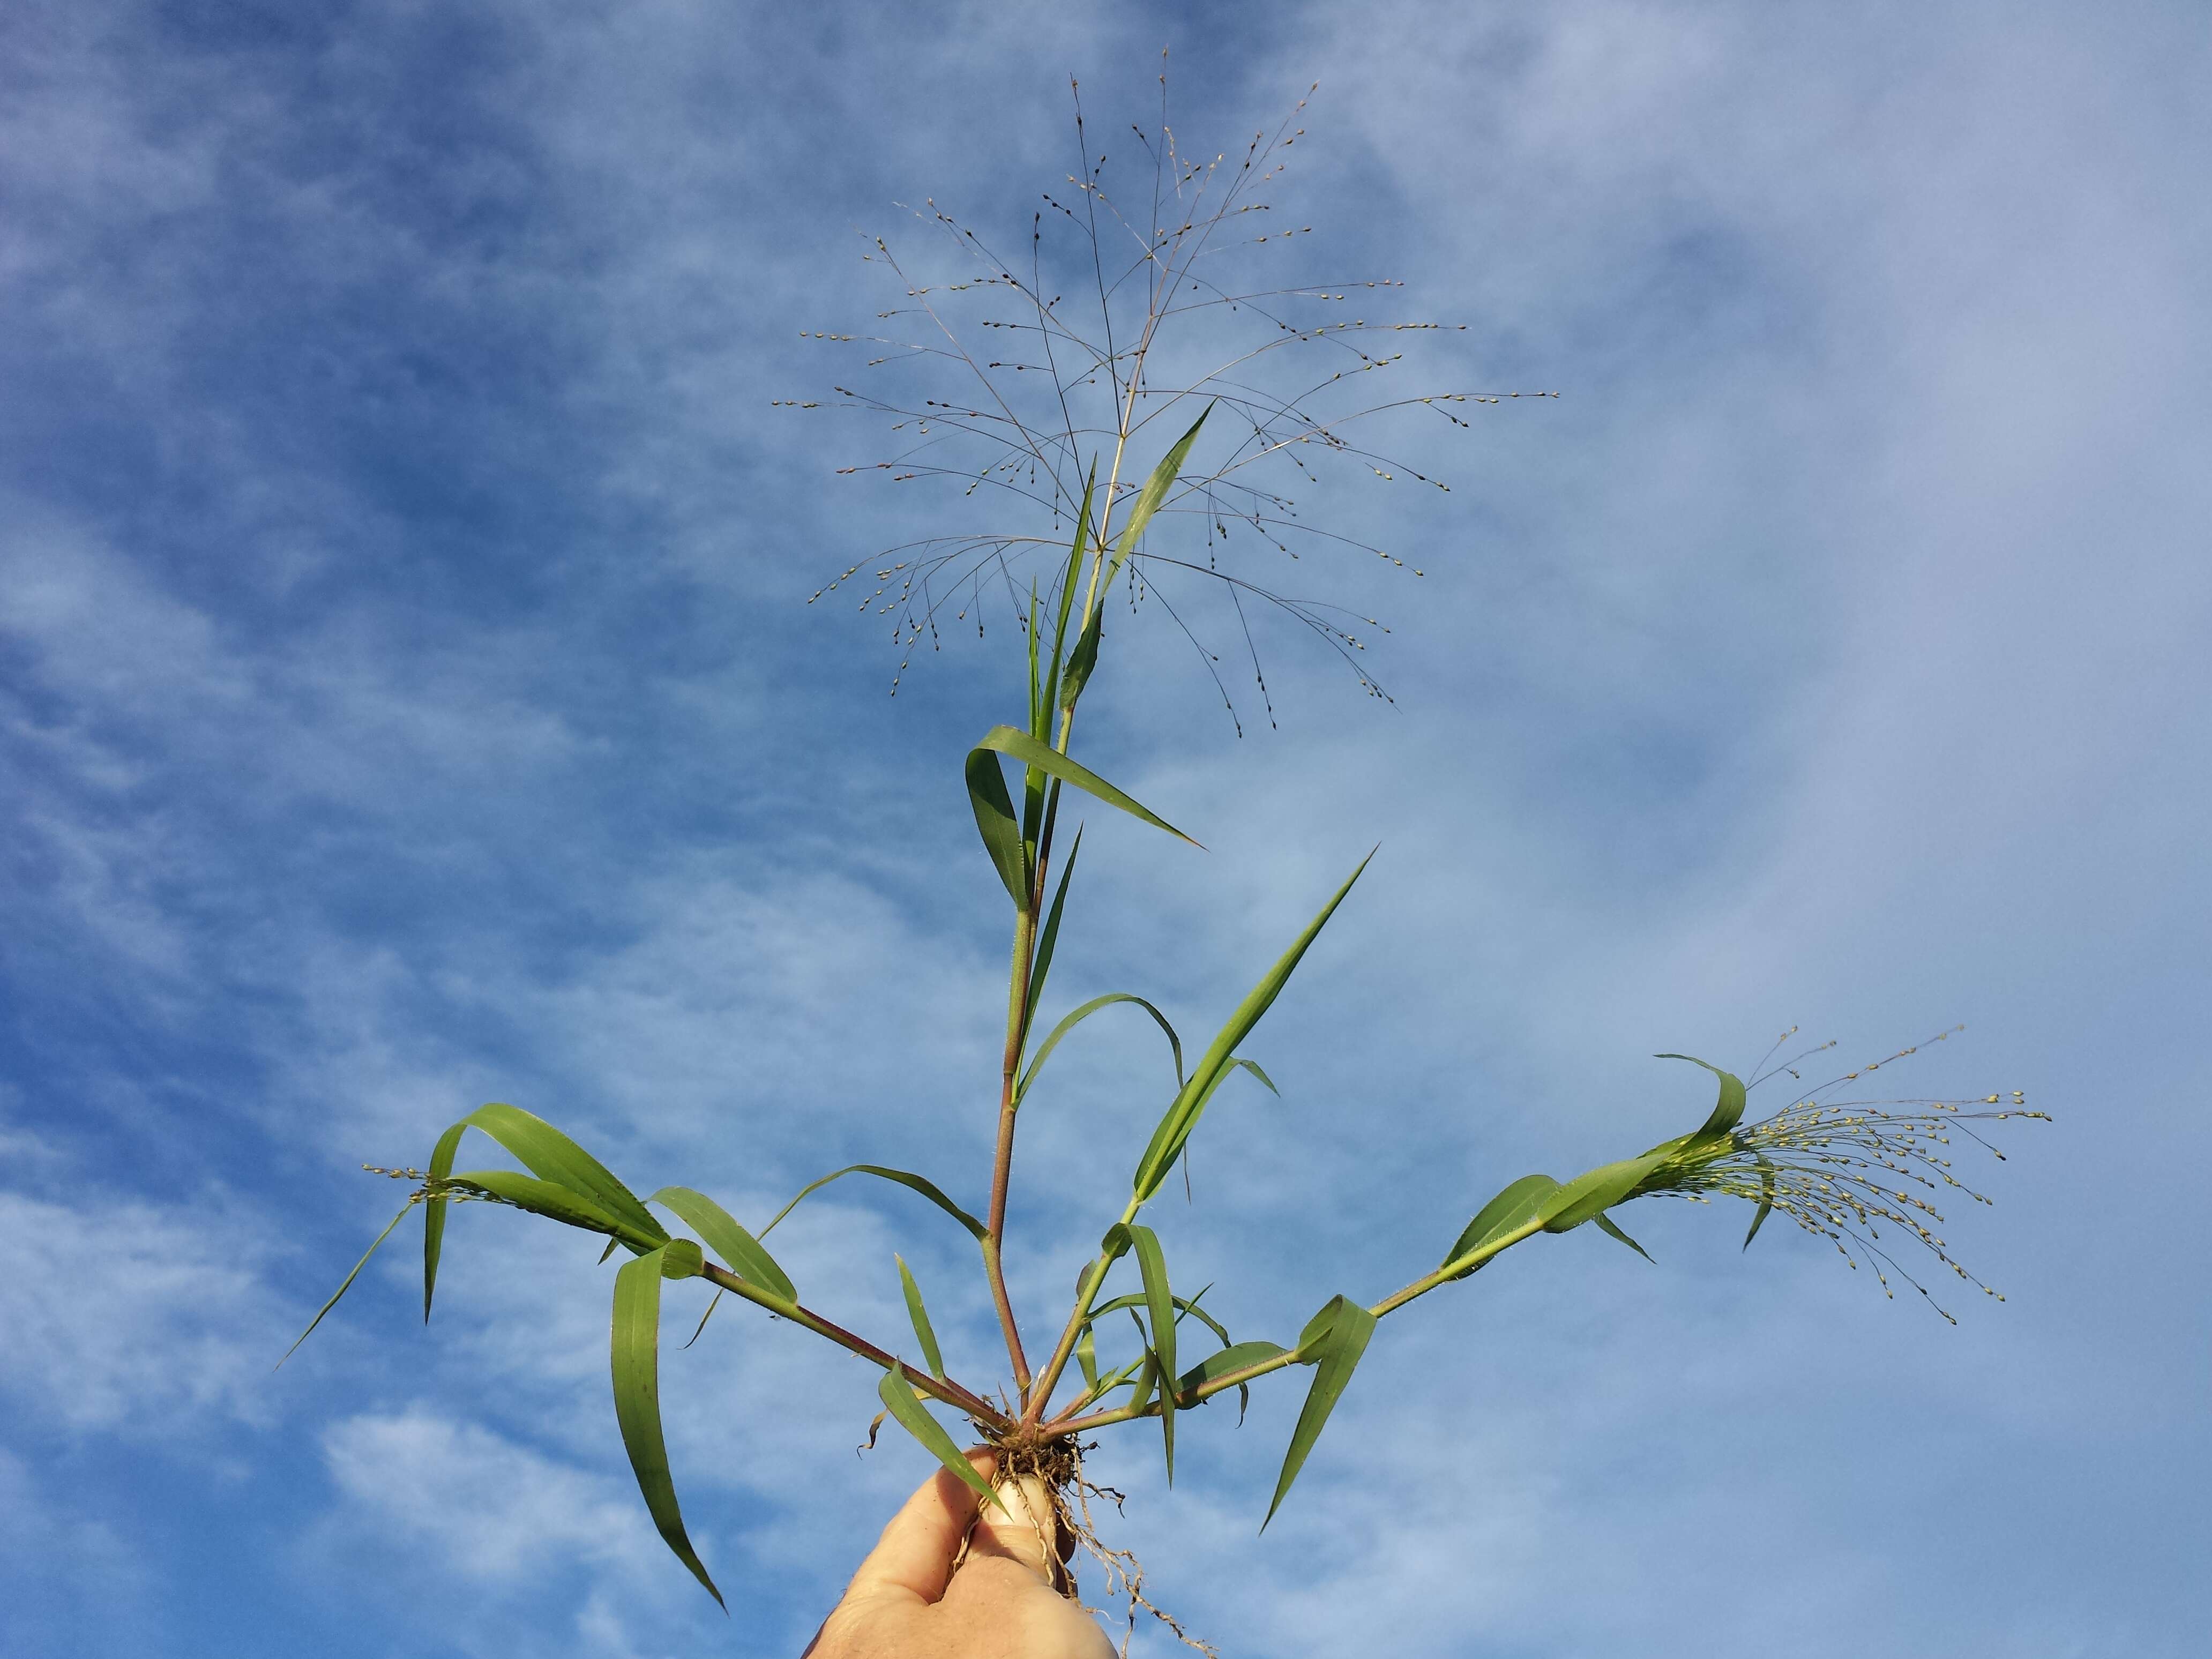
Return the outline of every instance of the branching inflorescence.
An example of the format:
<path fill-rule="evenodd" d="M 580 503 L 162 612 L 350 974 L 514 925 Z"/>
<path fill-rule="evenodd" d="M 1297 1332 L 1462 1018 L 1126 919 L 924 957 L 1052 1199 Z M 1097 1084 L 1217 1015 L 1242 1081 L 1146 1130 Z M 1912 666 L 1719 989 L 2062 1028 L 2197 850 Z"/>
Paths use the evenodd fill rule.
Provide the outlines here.
<path fill-rule="evenodd" d="M 1791 1061 L 1745 1082 L 1714 1066 L 1719 1099 L 1698 1129 L 1568 1181 L 1523 1176 L 1478 1210 L 1435 1268 L 1376 1301 L 1332 1296 L 1290 1344 L 1236 1340 L 1202 1299 L 1175 1289 L 1160 1238 L 1139 1217 L 1176 1170 L 1214 1096 L 1239 1071 L 1274 1087 L 1243 1048 L 1366 866 L 1353 871 L 1193 1060 L 1158 1007 L 1132 992 L 1091 996 L 1040 1034 L 1041 1015 L 1082 836 L 1058 860 L 1063 793 L 1072 789 L 1188 843 L 1189 837 L 1070 754 L 1079 703 L 1098 666 L 1109 599 L 1156 602 L 1195 644 L 1182 595 L 1201 583 L 1225 599 L 1266 700 L 1247 602 L 1273 606 L 1328 644 L 1376 696 L 1346 610 L 1278 592 L 1229 552 L 1231 527 L 1272 561 L 1356 551 L 1421 575 L 1400 556 L 1311 524 L 1260 467 L 1306 483 L 1328 462 L 1444 488 L 1369 446 L 1362 434 L 1384 414 L 1436 412 L 1464 429 L 1466 407 L 1519 394 L 1455 391 L 1359 404 L 1346 391 L 1401 364 L 1376 337 L 1434 324 L 1308 317 L 1303 308 L 1389 293 L 1395 283 L 1232 286 L 1214 263 L 1305 235 L 1267 230 L 1263 194 L 1302 129 L 1255 137 L 1240 161 L 1190 159 L 1177 147 L 1164 106 L 1158 131 L 1139 135 L 1151 172 L 1144 210 L 1116 204 L 1078 114 L 1080 170 L 1036 213 L 1025 276 L 934 204 L 921 216 L 969 268 L 953 281 L 924 283 L 879 239 L 870 252 L 902 282 L 918 337 L 817 336 L 870 350 L 869 368 L 907 374 L 917 385 L 839 390 L 838 404 L 891 419 L 905 447 L 870 471 L 901 484 L 934 479 L 1028 515 L 1027 526 L 919 539 L 845 571 L 817 600 L 874 573 L 860 609 L 890 619 L 902 652 L 996 604 L 1017 622 L 1028 678 L 1024 719 L 986 732 L 965 758 L 965 781 L 977 830 L 1012 909 L 1012 957 L 988 1200 L 978 1216 L 926 1176 L 877 1164 L 850 1165 L 811 1183 L 755 1234 L 698 1189 L 666 1185 L 643 1200 L 561 1130 L 510 1104 L 486 1105 L 445 1129 L 425 1168 L 377 1171 L 416 1184 L 381 1242 L 414 1207 L 423 1209 L 424 1315 L 430 1313 L 449 1205 L 469 1200 L 520 1209 L 599 1236 L 629 1256 L 615 1273 L 610 1358 L 619 1426 L 650 1514 L 673 1553 L 720 1599 L 685 1529 L 665 1454 L 657 1380 L 662 1284 L 698 1279 L 759 1307 L 875 1365 L 884 1412 L 988 1498 L 993 1495 L 930 1407 L 950 1406 L 1000 1452 L 1000 1471 L 1048 1477 L 1060 1517 L 1139 1604 L 1133 1563 L 1098 1544 L 1085 1519 L 1079 1437 L 1137 1419 L 1158 1423 L 1170 1481 L 1179 1416 L 1293 1364 L 1314 1371 L 1267 1514 L 1282 1504 L 1382 1319 L 1533 1237 L 1592 1224 L 1641 1253 L 1612 1212 L 1643 1196 L 1738 1197 L 1756 1206 L 1746 1246 L 1773 1211 L 1921 1290 L 1890 1249 L 1907 1236 L 1972 1285 L 1941 1236 L 1936 1200 L 1950 1189 L 1980 1200 L 1952 1170 L 1954 1137 L 1982 1142 L 1976 1124 L 2033 1114 L 2018 1094 L 1972 1100 L 1844 1100 L 1839 1091 L 1913 1049 L 1813 1088 L 1765 1120 L 1743 1124 L 1749 1089 L 1798 1073 Z M 1064 1320 L 1036 1355 L 1007 1290 L 1002 1246 L 1019 1114 L 1054 1049 L 1094 1014 L 1137 1009 L 1168 1035 L 1175 1085 Z M 949 1376 L 920 1287 L 902 1257 L 895 1260 L 914 1342 L 878 1345 L 811 1308 L 763 1242 L 793 1205 L 854 1175 L 895 1184 L 933 1206 L 973 1238 L 1005 1345 L 1006 1375 L 969 1382 Z M 468 1130 L 486 1133 L 524 1166 L 454 1170 Z M 969 350 L 954 303 L 982 300 L 992 352 Z M 1060 293 L 1072 270 L 1096 298 L 1079 325 Z M 1182 526 L 1200 547 L 1157 547 L 1147 533 Z M 1047 226 L 1075 231 L 1078 259 L 1047 247 Z M 1185 373 L 1180 333 L 1212 354 Z M 1234 714 L 1215 657 L 1199 647 Z"/>

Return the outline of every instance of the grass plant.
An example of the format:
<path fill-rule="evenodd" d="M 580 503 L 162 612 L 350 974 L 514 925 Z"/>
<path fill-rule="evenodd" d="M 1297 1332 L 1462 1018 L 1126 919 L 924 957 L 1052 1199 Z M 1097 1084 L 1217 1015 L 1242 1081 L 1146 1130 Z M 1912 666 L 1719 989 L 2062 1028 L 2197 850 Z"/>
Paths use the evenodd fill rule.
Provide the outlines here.
<path fill-rule="evenodd" d="M 1258 708 L 1275 719 L 1253 622 L 1271 614 L 1321 642 L 1370 695 L 1384 696 L 1368 650 L 1382 623 L 1355 609 L 1285 591 L 1288 580 L 1317 588 L 1353 561 L 1419 580 L 1426 566 L 1306 516 L 1297 496 L 1332 466 L 1397 488 L 1448 488 L 1378 448 L 1394 422 L 1443 419 L 1465 433 L 1477 411 L 1545 394 L 1474 388 L 1401 392 L 1405 346 L 1443 325 L 1397 317 L 1395 283 L 1286 282 L 1270 274 L 1310 233 L 1279 217 L 1270 190 L 1303 133 L 1297 112 L 1236 155 L 1186 154 L 1167 118 L 1164 76 L 1159 120 L 1119 150 L 1097 143 L 1076 104 L 1074 169 L 1035 206 L 1030 246 L 1014 258 L 932 202 L 919 210 L 920 255 L 873 238 L 866 254 L 900 290 L 873 333 L 809 335 L 858 356 L 829 396 L 789 405 L 888 420 L 897 452 L 842 474 L 951 491 L 976 526 L 913 538 L 843 570 L 809 602 L 844 600 L 886 625 L 898 653 L 895 696 L 918 650 L 994 617 L 1018 648 L 1027 694 L 1018 718 L 982 732 L 963 762 L 975 828 L 1001 886 L 1011 943 L 993 1158 L 980 1215 L 920 1173 L 858 1164 L 813 1181 L 756 1231 L 693 1187 L 665 1185 L 642 1199 L 561 1129 L 512 1104 L 487 1104 L 445 1128 L 424 1167 L 382 1170 L 414 1188 L 378 1244 L 415 1208 L 422 1211 L 424 1318 L 431 1313 L 449 1206 L 486 1202 L 605 1237 L 612 1273 L 610 1363 L 618 1426 L 649 1516 L 674 1555 L 721 1600 L 685 1528 L 664 1445 L 657 1378 L 664 1285 L 695 1281 L 803 1328 L 876 1369 L 886 1419 L 993 1500 L 938 1413 L 947 1409 L 1000 1451 L 1000 1479 L 1039 1471 L 1061 1498 L 1067 1534 L 1091 1546 L 1133 1607 L 1144 1604 L 1135 1565 L 1097 1540 L 1079 1460 L 1088 1436 L 1140 1422 L 1157 1432 L 1170 1480 L 1184 1415 L 1296 1368 L 1310 1374 L 1261 1527 L 1282 1507 L 1382 1321 L 1428 1294 L 1462 1285 L 1511 1248 L 1590 1224 L 1641 1254 L 1617 1213 L 1642 1198 L 1738 1199 L 1751 1207 L 1746 1248 L 1775 1213 L 1934 1302 L 1899 1246 L 1979 1290 L 1938 1231 L 1945 1194 L 1984 1202 L 1953 1170 L 1954 1142 L 1981 1143 L 1984 1122 L 2034 1116 L 2018 1093 L 1967 1100 L 1861 1098 L 1858 1087 L 1915 1049 L 1805 1087 L 1805 1054 L 1739 1074 L 1681 1054 L 1715 1076 L 1717 1103 L 1688 1133 L 1563 1181 L 1528 1174 L 1478 1206 L 1435 1263 L 1384 1295 L 1328 1294 L 1290 1342 L 1237 1339 L 1175 1273 L 1145 1212 L 1174 1176 L 1217 1093 L 1237 1071 L 1275 1086 L 1244 1048 L 1367 867 L 1353 868 L 1193 1057 L 1156 1003 L 1133 991 L 1091 995 L 1048 1026 L 1042 1017 L 1082 841 L 1066 833 L 1073 791 L 1186 845 L 1192 838 L 1076 757 L 1079 716 L 1104 663 L 1108 611 L 1162 613 L 1197 653 L 1241 735 L 1245 717 L 1211 638 L 1231 638 L 1247 663 Z M 1165 1032 L 1175 1073 L 1152 1134 L 1100 1205 L 1107 1224 L 1066 1311 L 1043 1326 L 1024 1322 L 1008 1291 L 1003 1251 L 1020 1120 L 1054 1052 L 1088 1019 L 1116 1006 L 1145 1014 Z M 905 1187 L 971 1236 L 1004 1345 L 1002 1374 L 950 1375 L 915 1276 L 896 1258 L 911 1331 L 863 1336 L 806 1300 L 763 1242 L 796 1204 L 852 1176 Z M 522 1166 L 455 1168 L 471 1130 L 488 1136 Z M 1787 1105 L 1747 1122 L 1751 1091 L 1786 1077 Z M 1137 160 L 1130 191 L 1109 173 L 1115 155 Z"/>

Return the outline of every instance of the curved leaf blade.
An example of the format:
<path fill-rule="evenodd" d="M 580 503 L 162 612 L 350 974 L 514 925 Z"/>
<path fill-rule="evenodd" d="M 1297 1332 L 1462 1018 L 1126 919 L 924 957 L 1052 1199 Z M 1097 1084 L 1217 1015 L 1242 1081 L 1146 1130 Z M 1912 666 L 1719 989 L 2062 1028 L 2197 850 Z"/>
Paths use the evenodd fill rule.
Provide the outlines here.
<path fill-rule="evenodd" d="M 867 1174 L 905 1187 L 920 1194 L 957 1221 L 979 1242 L 988 1237 L 986 1225 L 955 1203 L 931 1181 L 910 1172 L 871 1164 L 857 1164 L 845 1167 L 806 1185 L 761 1231 L 760 1237 L 764 1237 L 804 1199 L 828 1184 L 854 1173 Z"/>
<path fill-rule="evenodd" d="M 611 1371 L 617 1423 L 629 1462 L 657 1530 L 673 1553 L 727 1612 L 726 1601 L 692 1546 L 684 1528 L 668 1465 L 658 1396 L 658 1350 L 662 1274 L 666 1256 L 665 1246 L 651 1250 L 623 1266 L 616 1275 L 611 1335 Z"/>
<path fill-rule="evenodd" d="M 979 834 L 998 873 L 1019 911 L 1029 908 L 1028 852 L 998 758 L 981 745 L 969 753 L 964 769 L 967 790 Z"/>
<path fill-rule="evenodd" d="M 1063 1018 L 1046 1037 L 1017 1086 L 1017 1102 L 1025 1096 L 1048 1055 L 1075 1027 L 1095 1012 L 1118 1004 L 1133 1004 L 1143 1009 L 1161 1029 L 1169 1040 L 1175 1061 L 1179 1089 L 1183 1081 L 1182 1047 L 1177 1033 L 1161 1012 L 1151 1002 L 1130 993 L 1106 994 L 1089 1000 Z"/>
<path fill-rule="evenodd" d="M 447 1186 L 483 1194 L 514 1206 L 627 1244 L 635 1252 L 649 1251 L 667 1240 L 665 1234 L 658 1240 L 644 1235 L 566 1185 L 507 1170 L 490 1169 L 464 1172 L 449 1177 Z"/>
<path fill-rule="evenodd" d="M 795 1304 L 798 1298 L 792 1281 L 765 1249 L 714 1200 L 686 1187 L 670 1186 L 655 1192 L 649 1201 L 662 1205 L 690 1224 L 732 1272 L 786 1301 Z"/>
<path fill-rule="evenodd" d="M 973 794 L 975 770 L 980 757 L 989 771 L 999 778 L 999 788 L 1003 794 L 1006 782 L 990 753 L 1003 754 L 1085 792 L 1196 847 L 1201 845 L 1115 786 L 1048 745 L 1014 726 L 1000 725 L 986 732 L 969 757 Z M 1008 821 L 1012 822 L 1011 800 L 1007 805 Z M 978 822 L 981 828 L 982 808 L 978 807 Z M 1018 848 L 1019 830 L 1014 831 Z"/>
<path fill-rule="evenodd" d="M 1004 1506 L 988 1481 L 975 1469 L 949 1435 L 916 1397 L 902 1365 L 896 1361 L 878 1383 L 878 1395 L 889 1413 L 946 1468 L 982 1498 L 1002 1510 Z"/>
<path fill-rule="evenodd" d="M 650 1212 L 607 1168 L 563 1133 L 532 1114 L 502 1102 L 486 1104 L 460 1121 L 463 1126 L 478 1127 L 490 1135 L 540 1178 L 566 1186 L 657 1243 L 670 1237 Z"/>
<path fill-rule="evenodd" d="M 1261 1531 L 1265 1530 L 1297 1475 L 1341 1395 L 1375 1328 L 1376 1319 L 1365 1307 L 1340 1297 L 1311 1358 L 1317 1369 L 1298 1419 Z"/>
<path fill-rule="evenodd" d="M 1713 1073 L 1719 1080 L 1719 1096 L 1716 1106 L 1697 1134 L 1704 1136 L 1724 1133 L 1733 1128 L 1742 1116 L 1747 1106 L 1747 1087 L 1737 1076 L 1691 1055 L 1668 1053 L 1654 1056 L 1685 1060 Z"/>

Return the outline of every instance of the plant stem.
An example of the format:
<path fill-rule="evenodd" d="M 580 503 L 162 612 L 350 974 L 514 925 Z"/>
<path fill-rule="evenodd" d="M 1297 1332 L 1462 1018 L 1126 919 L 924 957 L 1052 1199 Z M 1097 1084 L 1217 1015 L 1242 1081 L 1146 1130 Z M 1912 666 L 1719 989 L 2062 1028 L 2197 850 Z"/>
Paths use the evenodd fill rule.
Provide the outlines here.
<path fill-rule="evenodd" d="M 1379 1320 L 1473 1267 L 1479 1266 L 1505 1249 L 1542 1230 L 1541 1221 L 1534 1218 L 1517 1229 L 1476 1248 L 1400 1290 L 1367 1310 Z M 1303 1350 L 1293 1349 L 1202 1383 L 1187 1392 L 1177 1390 L 1174 1395 L 1176 1409 L 1186 1409 L 1201 1403 L 1212 1395 L 1303 1360 Z M 1084 1416 L 1063 1415 L 1043 1425 L 1046 1432 L 1055 1437 L 1086 1432 L 1115 1423 L 1158 1414 L 1162 1407 L 1157 1399 L 1139 1408 L 1121 1407 Z M 1173 1388 L 1172 1381 L 1164 1382 L 1163 1392 Z"/>
<path fill-rule="evenodd" d="M 787 1302 L 710 1261 L 702 1268 L 702 1276 L 714 1285 L 836 1343 L 888 1371 L 896 1362 L 896 1357 L 796 1303 Z M 959 1385 L 930 1376 L 924 1368 L 906 1365 L 905 1373 L 914 1386 L 984 1424 L 1002 1427 L 1008 1422 L 1005 1413 Z"/>
<path fill-rule="evenodd" d="M 1001 1324 L 1016 1384 L 1024 1407 L 1028 1404 L 1031 1379 L 1018 1328 L 1005 1285 L 1001 1256 L 1017 1114 L 1016 1085 L 1026 1032 L 1026 1008 L 1036 926 L 1034 891 L 1030 902 L 1018 910 L 1012 949 L 1006 1041 L 1003 1057 L 1001 1098 L 986 1235 L 981 1243 L 987 1276 Z"/>
<path fill-rule="evenodd" d="M 1026 1402 L 1023 1420 L 1030 1424 L 1041 1421 L 1058 1380 L 1069 1362 L 1111 1263 L 1103 1250 L 1083 1279 L 1070 1318 L 1048 1363 L 1039 1375 L 1033 1397 Z M 1120 1219 L 1124 1227 L 1133 1221 L 1142 1201 L 1133 1197 Z"/>

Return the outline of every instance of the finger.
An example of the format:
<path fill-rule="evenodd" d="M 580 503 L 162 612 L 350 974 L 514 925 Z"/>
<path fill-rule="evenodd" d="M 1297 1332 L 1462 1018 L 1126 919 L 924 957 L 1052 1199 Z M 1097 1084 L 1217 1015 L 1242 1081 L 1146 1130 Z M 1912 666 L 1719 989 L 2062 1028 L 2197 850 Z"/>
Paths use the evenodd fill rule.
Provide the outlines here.
<path fill-rule="evenodd" d="M 979 1498 L 973 1490 L 946 1470 L 940 1470 L 911 1496 L 884 1530 L 875 1547 L 861 1564 L 848 1588 L 845 1597 L 889 1595 L 934 1603 L 944 1594 L 954 1559 L 975 1518 Z M 996 1463 L 988 1449 L 969 1450 L 969 1462 L 988 1479 Z"/>
<path fill-rule="evenodd" d="M 970 1555 L 998 1556 L 1018 1562 L 1048 1583 L 1053 1580 L 1052 1563 L 1057 1561 L 1057 1522 L 1044 1481 L 1036 1475 L 1024 1475 L 997 1489 L 1005 1510 L 986 1509 L 975 1522 L 970 1542 Z"/>

